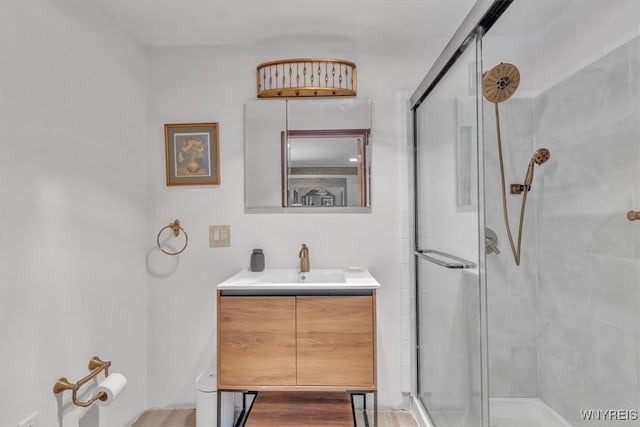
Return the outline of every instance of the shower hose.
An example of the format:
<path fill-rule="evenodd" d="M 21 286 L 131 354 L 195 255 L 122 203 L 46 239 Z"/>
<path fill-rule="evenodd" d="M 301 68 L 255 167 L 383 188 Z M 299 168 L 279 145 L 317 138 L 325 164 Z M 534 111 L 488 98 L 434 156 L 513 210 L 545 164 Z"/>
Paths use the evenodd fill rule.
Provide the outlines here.
<path fill-rule="evenodd" d="M 519 221 L 517 240 L 517 249 L 514 242 L 510 226 L 508 214 L 504 165 L 502 145 L 498 103 L 494 103 L 496 120 L 497 141 L 499 158 L 501 182 L 503 215 L 507 234 L 516 265 L 520 266 L 521 252 L 521 247 L 523 223 L 527 198 L 528 189 L 526 185 L 522 192 L 522 198 Z"/>

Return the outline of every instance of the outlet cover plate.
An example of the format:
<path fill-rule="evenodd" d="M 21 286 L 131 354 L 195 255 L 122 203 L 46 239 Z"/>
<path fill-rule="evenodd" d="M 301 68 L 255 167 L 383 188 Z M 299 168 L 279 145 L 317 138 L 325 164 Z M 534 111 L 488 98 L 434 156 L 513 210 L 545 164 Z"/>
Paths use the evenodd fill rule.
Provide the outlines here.
<path fill-rule="evenodd" d="M 211 225 L 209 228 L 209 247 L 226 247 L 230 246 L 230 225 Z"/>

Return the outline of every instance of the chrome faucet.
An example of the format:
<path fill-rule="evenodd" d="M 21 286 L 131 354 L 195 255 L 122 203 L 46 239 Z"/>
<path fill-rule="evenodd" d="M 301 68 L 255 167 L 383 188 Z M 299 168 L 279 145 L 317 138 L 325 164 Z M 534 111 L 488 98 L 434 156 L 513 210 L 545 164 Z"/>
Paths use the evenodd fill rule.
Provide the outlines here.
<path fill-rule="evenodd" d="M 300 264 L 300 272 L 309 272 L 310 270 L 309 250 L 306 244 L 302 244 L 302 246 L 299 252 Z"/>

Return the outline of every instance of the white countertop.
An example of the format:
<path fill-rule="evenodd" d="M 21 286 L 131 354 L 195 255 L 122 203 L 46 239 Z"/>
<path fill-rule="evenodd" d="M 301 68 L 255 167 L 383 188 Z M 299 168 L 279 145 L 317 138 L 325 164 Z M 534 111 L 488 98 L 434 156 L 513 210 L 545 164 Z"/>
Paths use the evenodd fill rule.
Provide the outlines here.
<path fill-rule="evenodd" d="M 345 290 L 368 289 L 377 289 L 381 287 L 380 283 L 372 276 L 368 270 L 353 267 L 342 269 L 313 269 L 309 272 L 301 273 L 293 269 L 268 269 L 261 272 L 253 272 L 246 270 L 241 271 L 223 282 L 217 285 L 217 290 Z"/>

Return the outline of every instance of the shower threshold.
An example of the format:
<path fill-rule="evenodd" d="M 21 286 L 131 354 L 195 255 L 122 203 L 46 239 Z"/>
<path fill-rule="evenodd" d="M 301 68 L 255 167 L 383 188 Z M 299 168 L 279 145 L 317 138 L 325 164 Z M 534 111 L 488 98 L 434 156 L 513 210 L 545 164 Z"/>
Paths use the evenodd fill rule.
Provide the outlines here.
<path fill-rule="evenodd" d="M 538 398 L 490 398 L 490 427 L 571 427 L 573 426 L 551 408 Z"/>

